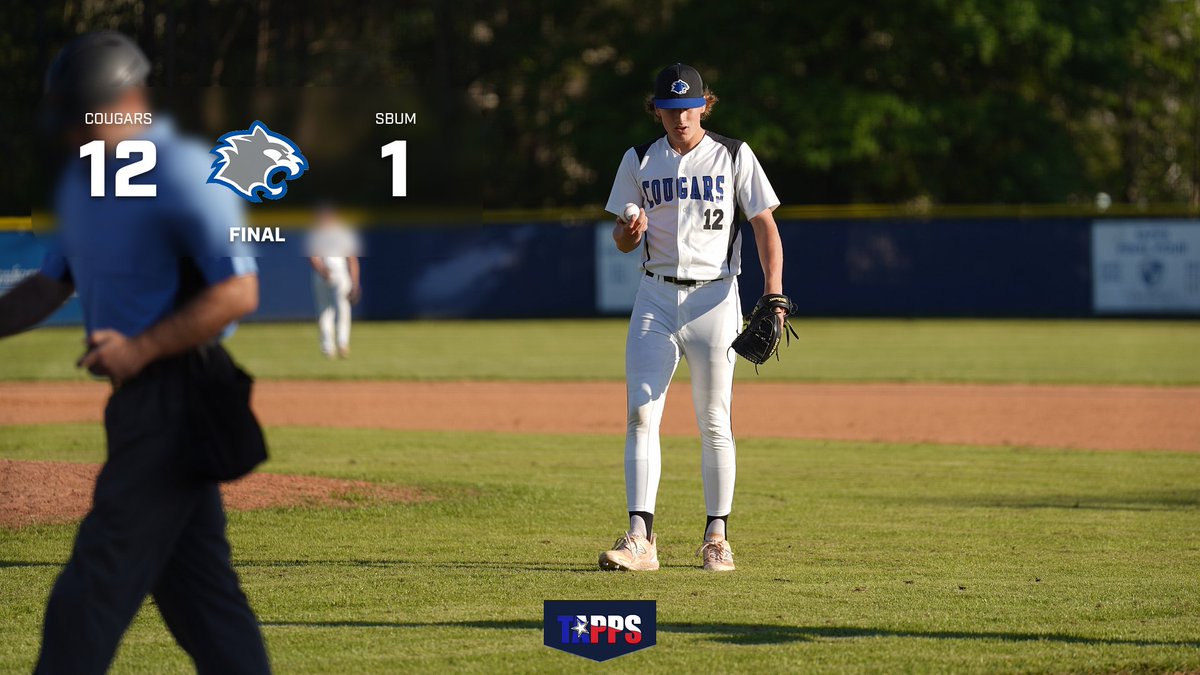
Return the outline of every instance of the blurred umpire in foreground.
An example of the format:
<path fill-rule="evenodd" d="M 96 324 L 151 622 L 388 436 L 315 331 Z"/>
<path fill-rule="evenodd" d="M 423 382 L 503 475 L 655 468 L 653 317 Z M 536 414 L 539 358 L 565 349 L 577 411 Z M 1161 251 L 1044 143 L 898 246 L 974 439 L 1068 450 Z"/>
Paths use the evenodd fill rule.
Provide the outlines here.
<path fill-rule="evenodd" d="M 230 227 L 243 224 L 237 197 L 223 187 L 206 184 L 211 160 L 206 147 L 181 138 L 165 118 L 143 124 L 149 106 L 144 83 L 151 66 L 136 44 L 118 33 L 104 32 L 80 36 L 61 51 L 47 73 L 43 120 L 69 152 L 55 195 L 57 234 L 41 270 L 0 298 L 0 337 L 19 332 L 43 320 L 77 290 L 82 304 L 88 348 L 78 364 L 111 381 L 114 389 L 105 411 L 108 458 L 97 479 L 92 509 L 80 525 L 71 557 L 52 588 L 47 608 L 37 673 L 102 673 L 108 668 L 121 638 L 148 593 L 153 595 L 167 626 L 201 673 L 266 673 L 270 669 L 259 626 L 233 570 L 218 482 L 244 475 L 266 457 L 262 434 L 249 406 L 250 378 L 233 363 L 217 340 L 257 306 L 258 288 L 254 258 L 234 257 L 224 243 Z M 130 182 L 156 186 L 157 197 L 114 196 L 117 170 L 134 160 L 113 150 L 121 140 L 149 139 L 156 147 L 155 167 Z M 90 197 L 93 160 L 79 157 L 79 145 L 99 139 L 104 142 L 104 197 Z M 123 113 L 116 120 L 136 123 L 84 125 L 86 112 Z"/>

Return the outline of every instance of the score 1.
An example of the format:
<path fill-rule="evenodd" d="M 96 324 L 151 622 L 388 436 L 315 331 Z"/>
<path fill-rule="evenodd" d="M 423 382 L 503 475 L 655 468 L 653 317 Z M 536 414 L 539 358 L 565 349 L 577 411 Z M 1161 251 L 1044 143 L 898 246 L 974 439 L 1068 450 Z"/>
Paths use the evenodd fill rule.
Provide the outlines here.
<path fill-rule="evenodd" d="M 392 197 L 406 197 L 407 187 L 407 142 L 403 140 L 395 140 L 381 147 L 381 157 L 392 157 Z"/>

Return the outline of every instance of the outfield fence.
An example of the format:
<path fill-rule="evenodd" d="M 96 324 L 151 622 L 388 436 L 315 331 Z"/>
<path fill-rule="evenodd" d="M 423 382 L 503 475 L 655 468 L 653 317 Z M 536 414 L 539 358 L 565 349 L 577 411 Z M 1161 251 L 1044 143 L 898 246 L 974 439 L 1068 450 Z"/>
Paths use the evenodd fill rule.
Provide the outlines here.
<path fill-rule="evenodd" d="M 1200 219 L 1187 207 L 1093 209 L 1068 205 L 993 207 L 784 207 L 777 214 L 786 253 L 785 288 L 805 316 L 1060 317 L 1121 316 L 1200 316 Z M 362 319 L 579 317 L 627 314 L 640 278 L 641 251 L 621 255 L 610 242 L 611 221 L 595 208 L 546 211 L 488 211 L 477 223 L 393 225 L 384 215 L 347 211 L 345 216 L 364 225 L 363 301 L 355 311 Z M 256 320 L 306 320 L 313 315 L 310 270 L 303 254 L 307 210 L 255 213 L 254 225 L 283 228 L 287 241 L 259 247 L 262 297 Z M 45 248 L 24 218 L 0 220 L 0 291 L 37 269 Z M 740 283 L 744 304 L 751 305 L 763 289 L 751 227 L 741 227 L 745 265 Z M 53 323 L 79 322 L 79 308 L 74 300 L 52 318 Z"/>

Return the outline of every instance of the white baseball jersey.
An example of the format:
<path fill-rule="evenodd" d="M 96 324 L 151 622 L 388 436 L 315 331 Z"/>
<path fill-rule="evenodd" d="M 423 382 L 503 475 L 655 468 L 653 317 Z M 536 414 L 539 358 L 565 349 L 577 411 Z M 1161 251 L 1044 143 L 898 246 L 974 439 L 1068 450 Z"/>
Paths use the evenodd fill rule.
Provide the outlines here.
<path fill-rule="evenodd" d="M 748 144 L 707 131 L 700 143 L 684 156 L 676 153 L 665 135 L 654 142 L 628 149 L 622 159 L 606 207 L 609 212 L 621 217 L 625 204 L 632 203 L 646 209 L 648 228 L 644 236 L 644 269 L 652 273 L 683 279 L 704 281 L 736 276 L 741 270 L 738 209 L 747 220 L 781 204 L 758 161 Z"/>
<path fill-rule="evenodd" d="M 348 256 L 359 256 L 359 245 L 356 235 L 341 222 L 314 227 L 308 241 L 309 255 L 321 258 L 332 279 L 350 279 Z"/>

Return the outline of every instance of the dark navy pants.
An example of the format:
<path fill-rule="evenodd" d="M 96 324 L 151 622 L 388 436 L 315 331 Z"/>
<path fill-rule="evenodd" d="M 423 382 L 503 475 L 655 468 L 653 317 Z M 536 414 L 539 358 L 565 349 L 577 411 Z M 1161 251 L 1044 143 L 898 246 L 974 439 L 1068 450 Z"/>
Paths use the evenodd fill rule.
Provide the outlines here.
<path fill-rule="evenodd" d="M 230 547 L 225 535 L 226 520 L 217 483 L 195 479 L 182 454 L 186 373 L 168 363 L 159 363 L 116 390 L 104 411 L 109 456 L 97 479 L 93 506 L 80 526 L 71 557 L 54 586 L 48 601 L 41 652 L 35 673 L 102 673 L 109 667 L 122 636 L 147 595 L 152 595 L 167 626 L 182 648 L 191 656 L 199 673 L 269 673 L 269 663 L 259 627 L 232 567 Z"/>

